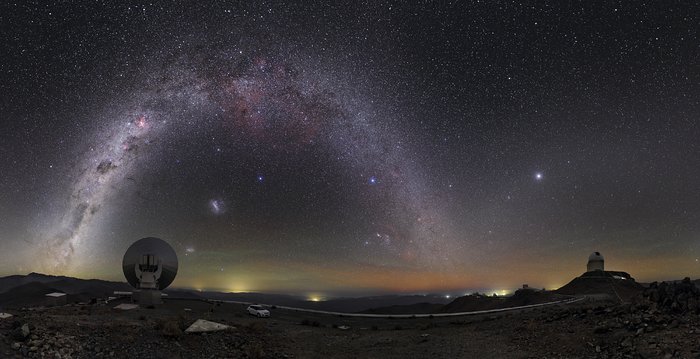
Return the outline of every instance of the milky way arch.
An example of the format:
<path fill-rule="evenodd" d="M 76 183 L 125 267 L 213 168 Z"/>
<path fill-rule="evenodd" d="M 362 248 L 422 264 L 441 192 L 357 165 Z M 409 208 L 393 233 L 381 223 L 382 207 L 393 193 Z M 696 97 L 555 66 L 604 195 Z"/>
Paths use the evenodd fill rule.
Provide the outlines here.
<path fill-rule="evenodd" d="M 145 84 L 132 94 L 133 105 L 123 110 L 118 118 L 108 119 L 109 125 L 95 135 L 94 144 L 81 160 L 63 216 L 57 229 L 48 229 L 40 243 L 47 267 L 55 273 L 69 269 L 76 254 L 92 250 L 99 245 L 99 240 L 90 232 L 102 206 L 108 203 L 115 191 L 129 181 L 138 169 L 137 163 L 150 161 L 155 155 L 152 147 L 164 139 L 181 137 L 199 126 L 220 126 L 229 129 L 231 140 L 265 145 L 282 155 L 313 145 L 320 145 L 330 150 L 350 168 L 363 176 L 368 185 L 382 184 L 386 204 L 382 205 L 382 214 L 376 225 L 376 240 L 399 261 L 429 265 L 442 265 L 450 261 L 449 254 L 455 239 L 450 220 L 433 195 L 419 164 L 411 156 L 417 150 L 407 144 L 405 133 L 378 118 L 374 110 L 368 102 L 342 90 L 348 83 L 336 89 L 321 84 L 320 77 L 334 75 L 305 69 L 265 56 L 244 56 L 239 50 L 208 56 L 171 58 L 143 71 Z M 184 116 L 185 112 L 197 116 Z"/>

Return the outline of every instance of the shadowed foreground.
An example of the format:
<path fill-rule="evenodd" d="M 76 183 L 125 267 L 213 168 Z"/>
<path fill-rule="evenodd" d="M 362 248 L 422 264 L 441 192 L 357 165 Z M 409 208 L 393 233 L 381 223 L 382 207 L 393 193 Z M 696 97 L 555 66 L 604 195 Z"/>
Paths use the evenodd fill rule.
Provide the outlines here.
<path fill-rule="evenodd" d="M 63 307 L 26 309 L 11 312 L 15 317 L 0 320 L 0 357 L 97 358 L 341 358 L 473 357 L 512 358 L 535 357 L 696 357 L 700 352 L 700 322 L 696 313 L 661 312 L 654 303 L 644 302 L 632 305 L 603 304 L 588 302 L 491 315 L 465 317 L 400 319 L 356 318 L 296 312 L 272 308 L 272 318 L 260 319 L 245 315 L 245 305 L 187 300 L 171 300 L 158 309 L 113 310 L 119 301 L 106 305 L 68 305 Z M 225 331 L 202 334 L 186 334 L 182 331 L 199 317 L 235 327 Z M 25 338 L 22 328 L 30 330 Z"/>

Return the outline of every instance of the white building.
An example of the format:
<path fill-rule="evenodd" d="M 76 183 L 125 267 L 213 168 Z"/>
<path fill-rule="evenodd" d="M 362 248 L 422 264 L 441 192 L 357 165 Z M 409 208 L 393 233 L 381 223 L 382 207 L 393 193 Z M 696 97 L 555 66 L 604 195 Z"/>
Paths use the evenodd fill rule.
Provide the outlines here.
<path fill-rule="evenodd" d="M 67 297 L 66 293 L 56 292 L 52 293 L 50 293 L 45 295 L 47 304 L 49 306 L 61 306 L 66 304 L 67 302 Z"/>
<path fill-rule="evenodd" d="M 592 253 L 589 257 L 587 265 L 587 272 L 598 271 L 604 271 L 604 258 L 600 253 L 600 252 L 595 251 L 597 252 Z"/>

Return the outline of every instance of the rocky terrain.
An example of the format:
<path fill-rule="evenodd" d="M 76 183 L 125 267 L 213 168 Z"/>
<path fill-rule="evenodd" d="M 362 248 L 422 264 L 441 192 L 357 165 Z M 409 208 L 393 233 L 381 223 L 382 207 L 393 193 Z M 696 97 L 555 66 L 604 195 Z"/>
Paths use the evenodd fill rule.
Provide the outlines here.
<path fill-rule="evenodd" d="M 18 277 L 0 283 L 11 289 L 3 293 L 6 305 L 1 311 L 13 316 L 0 319 L 0 358 L 357 358 L 437 358 L 468 357 L 491 358 L 700 358 L 700 292 L 696 283 L 687 278 L 681 281 L 653 283 L 646 286 L 594 280 L 572 281 L 564 290 L 582 292 L 584 300 L 573 303 L 487 314 L 450 317 L 402 318 L 370 318 L 315 313 L 271 307 L 272 318 L 258 318 L 246 315 L 246 305 L 214 301 L 192 295 L 172 296 L 156 308 L 116 309 L 117 305 L 130 303 L 129 299 L 87 301 L 54 307 L 35 306 L 31 299 L 57 287 L 74 293 L 72 299 L 87 297 L 91 290 L 106 291 L 112 282 L 87 282 L 61 277 L 50 278 L 33 275 L 29 279 Z M 475 295 L 458 298 L 447 304 L 412 304 L 384 308 L 399 313 L 411 308 L 439 313 L 549 302 L 563 298 L 560 293 L 526 290 L 505 299 Z M 199 318 L 230 326 L 227 330 L 200 334 L 184 333 L 186 329 Z M 380 303 L 388 298 L 372 298 L 365 301 Z M 597 288 L 603 291 L 603 296 L 593 295 Z"/>
<path fill-rule="evenodd" d="M 113 309 L 119 302 L 107 304 L 73 304 L 52 308 L 26 308 L 10 312 L 14 317 L 0 320 L 0 357 L 15 358 L 344 358 L 478 357 L 490 358 L 700 358 L 700 320 L 697 303 L 700 293 L 689 281 L 653 284 L 630 303 L 606 302 L 587 300 L 573 304 L 561 305 L 488 315 L 404 319 L 362 318 L 273 309 L 271 318 L 262 319 L 246 315 L 244 305 L 193 300 L 170 300 L 155 309 L 141 308 L 124 311 Z M 187 334 L 182 331 L 199 318 L 233 326 L 225 331 L 200 334 Z"/>

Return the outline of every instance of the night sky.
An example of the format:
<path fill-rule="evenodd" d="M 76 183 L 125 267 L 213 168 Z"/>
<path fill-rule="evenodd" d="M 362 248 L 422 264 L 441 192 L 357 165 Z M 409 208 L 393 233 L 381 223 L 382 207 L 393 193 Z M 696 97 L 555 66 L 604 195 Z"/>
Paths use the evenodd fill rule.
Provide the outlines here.
<path fill-rule="evenodd" d="M 325 296 L 345 294 L 459 292 L 512 289 L 523 284 L 554 289 L 583 272 L 590 252 L 602 251 L 608 268 L 627 271 L 641 281 L 700 277 L 700 6 L 694 2 L 590 1 L 495 1 L 370 2 L 283 3 L 203 1 L 168 3 L 130 2 L 2 1 L 0 13 L 0 276 L 33 271 L 122 281 L 121 258 L 127 247 L 138 238 L 153 236 L 168 240 L 179 256 L 180 270 L 173 286 L 226 291 L 256 291 Z"/>

